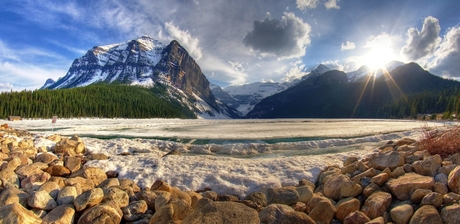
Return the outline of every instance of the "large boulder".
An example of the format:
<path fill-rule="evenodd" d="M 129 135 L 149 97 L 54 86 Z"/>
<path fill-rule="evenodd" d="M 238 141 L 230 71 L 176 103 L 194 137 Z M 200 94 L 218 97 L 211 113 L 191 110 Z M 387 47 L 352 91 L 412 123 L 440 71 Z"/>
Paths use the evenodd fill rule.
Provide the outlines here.
<path fill-rule="evenodd" d="M 0 193 L 0 207 L 11 204 L 16 203 L 18 203 L 25 207 L 27 206 L 27 202 L 29 197 L 29 194 L 19 189 L 12 187 L 11 187 L 4 190 Z"/>
<path fill-rule="evenodd" d="M 227 224 L 236 223 L 249 223 L 259 224 L 260 222 L 259 215 L 256 210 L 252 209 L 241 203 L 233 202 L 215 202 L 210 200 L 205 203 L 194 210 L 192 214 L 188 215 L 183 221 L 183 223 L 197 224 L 200 223 L 204 224 L 209 223 L 229 223 Z M 206 199 L 201 199 L 197 204 L 197 205 L 201 203 L 199 202 Z"/>
<path fill-rule="evenodd" d="M 460 205 L 456 204 L 455 205 L 451 205 L 444 207 L 441 211 L 441 217 L 444 224 L 456 224 L 460 223 Z"/>
<path fill-rule="evenodd" d="M 434 206 L 430 205 L 425 205 L 423 206 L 422 206 L 415 212 L 410 221 L 409 224 L 417 224 L 436 223 L 443 223 L 443 222 L 440 215 L 438 211 Z"/>
<path fill-rule="evenodd" d="M 44 210 L 48 211 L 54 209 L 57 205 L 56 201 L 48 194 L 48 192 L 41 190 L 43 191 L 37 191 L 32 193 L 28 199 L 28 205 L 33 208 Z"/>
<path fill-rule="evenodd" d="M 28 210 L 18 203 L 13 203 L 0 207 L 0 223 L 15 224 L 33 224 L 42 223 L 42 221 L 36 214 L 31 211 Z"/>
<path fill-rule="evenodd" d="M 329 199 L 318 194 L 314 194 L 314 195 L 311 199 L 307 205 L 306 210 L 307 214 L 314 220 L 317 222 L 330 223 L 332 220 L 336 211 L 335 207 Z"/>
<path fill-rule="evenodd" d="M 386 185 L 394 196 L 401 200 L 406 200 L 410 199 L 411 194 L 417 189 L 427 189 L 432 190 L 435 182 L 433 177 L 424 176 L 414 173 L 407 173 L 402 176 L 396 179 L 392 179 L 387 182 Z"/>
<path fill-rule="evenodd" d="M 434 155 L 436 156 L 429 156 L 420 161 L 415 161 L 412 165 L 413 168 L 415 172 L 422 175 L 434 177 L 437 173 L 438 168 L 442 167 L 441 166 L 442 158 L 438 155 Z"/>
<path fill-rule="evenodd" d="M 103 200 L 104 196 L 104 191 L 100 188 L 95 188 L 84 192 L 76 197 L 74 201 L 74 205 L 77 212 L 83 211 L 87 208 L 92 207 L 99 204 Z"/>
<path fill-rule="evenodd" d="M 392 152 L 387 152 L 385 153 L 381 152 L 372 154 L 369 160 L 368 165 L 370 167 L 376 168 L 377 169 L 382 170 L 388 167 L 388 168 L 393 169 L 404 164 L 404 157 L 399 154 L 399 153 L 395 151 L 390 151 Z"/>
<path fill-rule="evenodd" d="M 364 214 L 371 219 L 373 219 L 377 217 L 382 215 L 389 207 L 391 203 L 392 199 L 392 198 L 391 194 L 384 192 L 378 192 L 371 195 L 371 196 L 367 198 L 361 210 Z"/>
<path fill-rule="evenodd" d="M 267 196 L 268 204 L 275 204 L 273 203 L 280 204 L 284 204 L 289 205 L 299 201 L 299 195 L 295 188 L 283 187 L 281 188 L 268 188 L 267 191 Z"/>
<path fill-rule="evenodd" d="M 83 213 L 78 221 L 78 224 L 92 224 L 101 223 L 112 224 L 116 224 L 120 223 L 122 219 L 123 213 L 116 202 L 112 201 L 107 202 L 88 209 Z"/>
<path fill-rule="evenodd" d="M 309 217 L 309 216 L 302 212 L 297 212 L 292 208 L 286 205 L 278 204 L 271 204 L 262 210 L 259 214 L 260 222 L 268 224 L 285 223 L 304 223 L 309 224 L 307 223 L 315 224 L 315 221 Z"/>

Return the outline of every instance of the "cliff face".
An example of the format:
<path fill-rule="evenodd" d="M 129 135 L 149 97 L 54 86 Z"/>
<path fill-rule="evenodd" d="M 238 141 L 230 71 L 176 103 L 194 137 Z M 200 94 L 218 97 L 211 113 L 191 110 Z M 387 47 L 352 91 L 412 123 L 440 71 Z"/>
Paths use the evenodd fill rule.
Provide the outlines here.
<path fill-rule="evenodd" d="M 154 68 L 154 74 L 163 75 L 170 84 L 183 91 L 188 95 L 196 94 L 198 96 L 215 109 L 219 111 L 219 107 L 216 102 L 215 98 L 209 87 L 209 82 L 194 59 L 187 52 L 177 41 L 173 40 L 163 51 L 163 56 L 159 62 Z"/>

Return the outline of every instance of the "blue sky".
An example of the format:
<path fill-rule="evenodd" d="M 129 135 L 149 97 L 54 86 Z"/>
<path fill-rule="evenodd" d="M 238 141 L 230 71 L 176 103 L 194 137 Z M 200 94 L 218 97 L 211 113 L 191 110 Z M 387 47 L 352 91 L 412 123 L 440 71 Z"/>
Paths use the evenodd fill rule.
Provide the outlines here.
<path fill-rule="evenodd" d="M 3 0 L 0 10 L 0 91 L 35 89 L 41 87 L 48 78 L 57 79 L 65 75 L 73 60 L 83 55 L 94 46 L 118 43 L 148 35 L 166 44 L 176 38 L 196 60 L 209 80 L 224 87 L 233 84 L 272 80 L 276 81 L 287 80 L 303 75 L 321 63 L 331 68 L 347 71 L 354 71 L 364 64 L 375 66 L 394 60 L 406 62 L 414 61 L 434 74 L 445 77 L 460 78 L 460 5 L 458 1 L 406 0 L 250 0 L 139 0 L 135 1 L 113 0 L 75 0 L 61 1 Z"/>

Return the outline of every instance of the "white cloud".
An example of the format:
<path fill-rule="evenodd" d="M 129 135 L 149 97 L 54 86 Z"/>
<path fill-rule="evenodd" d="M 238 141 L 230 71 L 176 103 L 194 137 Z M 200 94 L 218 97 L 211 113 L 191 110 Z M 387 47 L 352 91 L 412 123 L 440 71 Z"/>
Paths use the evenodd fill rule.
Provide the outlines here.
<path fill-rule="evenodd" d="M 308 74 L 308 73 L 304 71 L 305 65 L 303 64 L 299 64 L 301 65 L 294 66 L 290 68 L 288 72 L 283 76 L 285 77 L 281 79 L 280 82 L 291 82 L 296 79 L 298 79 Z"/>
<path fill-rule="evenodd" d="M 340 6 L 337 5 L 337 1 L 340 1 L 338 0 L 329 0 L 323 5 L 328 9 L 340 9 Z"/>
<path fill-rule="evenodd" d="M 198 38 L 193 38 L 190 33 L 186 30 L 182 30 L 175 26 L 173 22 L 168 22 L 166 23 L 165 24 L 165 28 L 171 38 L 176 40 L 183 46 L 184 46 L 189 53 L 195 60 L 199 60 L 202 56 L 202 49 L 199 45 L 199 41 Z"/>
<path fill-rule="evenodd" d="M 355 43 L 354 42 L 346 41 L 346 43 L 342 43 L 341 45 L 341 49 L 342 51 L 355 49 L 356 47 Z"/>
<path fill-rule="evenodd" d="M 2 92 L 9 91 L 14 89 L 14 86 L 9 83 L 1 83 L 0 81 L 0 92 Z"/>
<path fill-rule="evenodd" d="M 244 69 L 243 65 L 239 62 L 228 61 L 228 62 L 234 70 L 240 72 L 244 72 Z"/>
<path fill-rule="evenodd" d="M 297 8 L 301 9 L 299 10 L 304 10 L 308 8 L 313 9 L 317 7 L 318 1 L 319 0 L 296 0 Z"/>
<path fill-rule="evenodd" d="M 431 16 L 425 18 L 423 26 L 421 31 L 413 27 L 408 30 L 407 33 L 408 38 L 406 42 L 406 45 L 402 48 L 401 53 L 406 56 L 410 60 L 417 60 L 432 54 L 438 46 L 441 40 L 439 36 L 440 30 L 439 20 Z"/>
<path fill-rule="evenodd" d="M 447 77 L 451 77 L 460 78 L 460 27 L 454 27 L 450 28 L 435 51 L 433 55 L 433 59 L 426 63 L 429 70 L 437 75 Z"/>
<path fill-rule="evenodd" d="M 328 67 L 329 69 L 334 70 L 338 70 L 343 71 L 344 69 L 344 65 L 339 62 L 339 60 L 329 60 L 327 61 L 323 61 L 320 63 Z"/>

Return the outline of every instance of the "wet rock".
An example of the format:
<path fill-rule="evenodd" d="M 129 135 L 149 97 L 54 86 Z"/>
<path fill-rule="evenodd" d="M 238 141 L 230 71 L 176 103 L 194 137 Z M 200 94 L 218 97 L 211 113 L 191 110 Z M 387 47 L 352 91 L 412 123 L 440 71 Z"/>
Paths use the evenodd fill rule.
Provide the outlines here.
<path fill-rule="evenodd" d="M 378 192 L 371 195 L 371 196 L 367 198 L 361 210 L 368 217 L 372 219 L 382 215 L 389 207 L 391 203 L 392 199 L 392 198 L 391 194 L 384 192 Z"/>
<path fill-rule="evenodd" d="M 412 206 L 408 204 L 404 204 L 394 207 L 390 212 L 391 218 L 395 224 L 407 224 L 411 218 L 414 213 L 414 210 Z"/>
<path fill-rule="evenodd" d="M 417 189 L 427 189 L 432 190 L 434 185 L 434 178 L 432 177 L 423 176 L 418 174 L 412 173 L 408 173 L 396 179 L 392 179 L 387 182 L 386 185 L 394 196 L 400 200 L 409 200 L 411 193 Z"/>
<path fill-rule="evenodd" d="M 34 224 L 41 223 L 42 221 L 37 215 L 23 207 L 21 204 L 17 203 L 13 203 L 0 207 L 0 223 L 17 224 Z"/>
<path fill-rule="evenodd" d="M 412 224 L 417 224 L 436 223 L 442 223 L 442 220 L 440 215 L 435 207 L 431 205 L 426 205 L 422 206 L 417 210 L 416 211 L 412 217 L 409 223 Z"/>
<path fill-rule="evenodd" d="M 292 204 L 298 201 L 299 199 L 299 195 L 298 193 L 295 189 L 291 188 L 284 187 L 280 188 L 268 188 L 267 192 L 267 196 L 268 204 L 285 204 L 287 205 Z"/>

